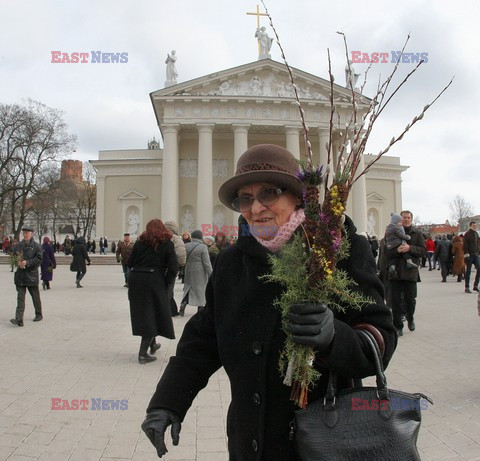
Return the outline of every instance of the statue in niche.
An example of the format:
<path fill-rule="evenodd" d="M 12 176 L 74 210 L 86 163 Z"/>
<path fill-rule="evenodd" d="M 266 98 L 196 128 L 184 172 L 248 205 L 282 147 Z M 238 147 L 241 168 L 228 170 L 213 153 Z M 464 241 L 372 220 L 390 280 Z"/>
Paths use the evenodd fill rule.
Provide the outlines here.
<path fill-rule="evenodd" d="M 173 50 L 172 49 L 171 54 L 167 54 L 167 58 L 165 62 L 166 66 L 166 83 L 172 84 L 176 84 L 178 75 L 175 63 L 177 59 L 176 52 L 177 51 Z"/>
<path fill-rule="evenodd" d="M 190 233 L 195 230 L 195 226 L 194 217 L 189 209 L 186 209 L 183 216 L 181 220 L 182 230 L 182 231 L 186 231 Z"/>
<path fill-rule="evenodd" d="M 138 214 L 133 210 L 132 210 L 129 215 L 127 219 L 128 227 L 128 232 L 132 237 L 136 237 L 139 228 L 139 224 L 140 222 Z"/>
<path fill-rule="evenodd" d="M 221 208 L 217 208 L 213 217 L 213 226 L 217 228 L 220 231 L 223 226 L 225 225 L 225 219 L 226 221 L 225 215 L 222 209 Z"/>
<path fill-rule="evenodd" d="M 368 216 L 367 223 L 367 231 L 369 236 L 375 235 L 375 228 L 376 220 L 374 215 L 372 211 L 371 211 Z"/>
<path fill-rule="evenodd" d="M 270 51 L 272 46 L 273 38 L 269 37 L 264 26 L 257 29 L 255 35 L 259 44 L 259 60 L 264 59 L 271 59 Z"/>

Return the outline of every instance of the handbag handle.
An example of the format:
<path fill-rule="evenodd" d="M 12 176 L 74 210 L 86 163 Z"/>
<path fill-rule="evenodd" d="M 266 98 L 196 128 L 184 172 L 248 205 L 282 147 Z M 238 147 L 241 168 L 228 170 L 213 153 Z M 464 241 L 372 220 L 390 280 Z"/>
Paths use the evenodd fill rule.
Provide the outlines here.
<path fill-rule="evenodd" d="M 380 350 L 374 336 L 369 332 L 362 329 L 355 330 L 366 339 L 373 353 L 376 373 L 377 393 L 380 399 L 385 400 L 389 398 L 389 394 L 386 377 L 384 371 Z M 337 393 L 337 373 L 331 369 L 324 402 L 334 405 L 335 401 L 335 396 Z"/>

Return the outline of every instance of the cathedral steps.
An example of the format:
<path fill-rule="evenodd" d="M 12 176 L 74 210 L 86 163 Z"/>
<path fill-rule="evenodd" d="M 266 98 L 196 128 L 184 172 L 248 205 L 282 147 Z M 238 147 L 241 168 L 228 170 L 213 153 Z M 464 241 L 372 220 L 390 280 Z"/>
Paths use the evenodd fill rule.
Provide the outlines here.
<path fill-rule="evenodd" d="M 91 260 L 91 265 L 112 265 L 117 264 L 116 257 L 114 253 L 107 253 L 106 255 L 92 254 L 90 252 L 89 256 Z M 55 256 L 57 265 L 69 265 L 72 260 L 72 256 L 70 255 L 67 256 L 62 253 L 56 253 Z M 8 255 L 0 254 L 0 264 L 9 264 Z"/>

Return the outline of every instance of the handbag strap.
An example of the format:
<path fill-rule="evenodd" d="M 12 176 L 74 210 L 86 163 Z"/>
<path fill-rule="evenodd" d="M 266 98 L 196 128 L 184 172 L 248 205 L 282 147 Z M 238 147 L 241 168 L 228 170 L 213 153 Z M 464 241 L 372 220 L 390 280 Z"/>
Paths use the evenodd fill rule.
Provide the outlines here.
<path fill-rule="evenodd" d="M 189 257 L 193 252 L 200 244 L 201 243 L 197 243 L 197 245 L 196 245 L 191 249 L 187 255 L 185 263 L 185 267 Z"/>
<path fill-rule="evenodd" d="M 386 378 L 381 357 L 381 353 L 377 343 L 373 335 L 368 331 L 362 329 L 354 330 L 365 338 L 369 346 L 372 351 L 375 365 L 376 375 L 377 392 L 380 399 L 388 399 L 388 391 Z M 337 393 L 337 373 L 331 369 L 329 376 L 324 402 L 334 405 L 335 403 L 335 397 Z"/>

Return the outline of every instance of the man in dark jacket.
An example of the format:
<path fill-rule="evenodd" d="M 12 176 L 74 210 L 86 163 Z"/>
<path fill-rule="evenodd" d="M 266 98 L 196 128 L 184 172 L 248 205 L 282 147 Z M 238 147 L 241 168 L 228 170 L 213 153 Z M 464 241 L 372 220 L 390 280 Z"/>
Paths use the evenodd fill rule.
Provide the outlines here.
<path fill-rule="evenodd" d="M 470 224 L 470 228 L 464 235 L 463 243 L 465 262 L 466 262 L 465 285 L 465 293 L 471 293 L 469 287 L 472 265 L 474 265 L 476 269 L 476 274 L 473 285 L 473 290 L 479 292 L 478 284 L 479 286 L 480 271 L 479 248 L 480 243 L 477 231 L 477 223 L 473 220 Z"/>
<path fill-rule="evenodd" d="M 450 240 L 448 240 L 446 235 L 443 235 L 441 239 L 437 245 L 435 250 L 435 254 L 436 260 L 440 262 L 442 282 L 447 282 L 447 276 L 449 272 L 449 264 L 452 258 L 452 244 Z"/>
<path fill-rule="evenodd" d="M 33 240 L 33 228 L 25 224 L 22 229 L 24 239 L 16 246 L 15 253 L 21 255 L 21 259 L 18 263 L 18 267 L 14 276 L 14 282 L 16 286 L 17 294 L 17 305 L 15 318 L 10 320 L 12 324 L 22 327 L 25 307 L 25 299 L 27 287 L 34 305 L 35 313 L 34 321 L 40 321 L 43 319 L 41 302 L 39 288 L 39 275 L 38 270 L 42 260 L 42 250 L 39 244 Z"/>
<path fill-rule="evenodd" d="M 402 211 L 401 213 L 403 226 L 406 234 L 411 237 L 409 242 L 392 249 L 386 250 L 390 265 L 395 265 L 395 272 L 389 272 L 388 277 L 390 281 L 392 301 L 393 322 L 397 330 L 399 336 L 403 336 L 402 303 L 402 294 L 405 304 L 407 325 L 410 331 L 415 331 L 414 313 L 416 305 L 417 289 L 417 284 L 420 280 L 418 265 L 423 257 L 426 257 L 426 249 L 423 234 L 412 226 L 413 214 L 409 211 Z M 400 256 L 404 253 L 410 253 L 413 262 L 418 266 L 415 268 L 407 268 L 406 259 Z"/>
<path fill-rule="evenodd" d="M 121 262 L 125 281 L 124 287 L 128 287 L 128 279 L 130 270 L 127 264 L 130 255 L 133 248 L 133 242 L 131 242 L 129 233 L 124 233 L 124 237 L 123 241 L 119 241 L 116 250 L 116 258 L 117 262 Z"/>

